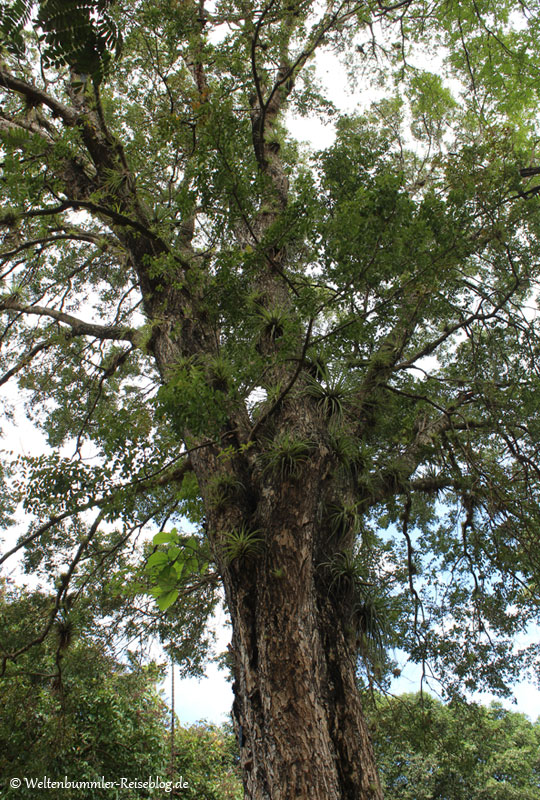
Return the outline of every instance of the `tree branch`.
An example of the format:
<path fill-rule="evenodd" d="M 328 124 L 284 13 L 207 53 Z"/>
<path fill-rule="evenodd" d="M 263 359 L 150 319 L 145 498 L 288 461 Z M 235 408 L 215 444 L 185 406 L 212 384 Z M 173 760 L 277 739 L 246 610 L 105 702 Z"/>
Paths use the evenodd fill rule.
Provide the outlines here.
<path fill-rule="evenodd" d="M 50 338 L 37 343 L 33 348 L 32 348 L 24 354 L 16 364 L 0 377 L 0 386 L 6 383 L 15 375 L 27 366 L 39 352 L 43 351 L 49 347 L 53 346 L 53 342 Z"/>
<path fill-rule="evenodd" d="M 31 641 L 14 651 L 6 654 L 2 658 L 2 666 L 0 671 L 0 675 L 4 675 L 8 660 L 14 660 L 20 655 L 27 651 L 32 647 L 43 642 L 53 625 L 61 605 L 62 601 L 66 594 L 71 579 L 79 562 L 87 547 L 98 531 L 99 526 L 105 515 L 104 511 L 100 510 L 90 528 L 86 536 L 81 541 L 56 593 L 54 605 L 49 614 L 49 617 L 41 632 Z"/>
<path fill-rule="evenodd" d="M 122 492 L 134 490 L 136 495 L 144 494 L 146 491 L 181 482 L 185 475 L 194 468 L 188 454 L 182 454 L 183 462 L 172 469 L 164 468 L 150 476 L 136 479 L 123 485 L 117 486 L 112 490 L 89 502 L 51 517 L 30 534 L 22 539 L 12 548 L 0 556 L 0 565 L 10 557 L 23 548 L 30 544 L 59 523 L 93 508 L 105 506 L 112 501 L 116 500 Z"/>
<path fill-rule="evenodd" d="M 79 116 L 76 111 L 57 100 L 46 92 L 38 87 L 21 79 L 16 77 L 3 68 L 0 63 L 0 86 L 12 91 L 26 98 L 30 105 L 45 105 L 50 109 L 54 116 L 60 117 L 67 126 L 72 127 L 78 122 Z"/>
<path fill-rule="evenodd" d="M 0 311 L 15 311 L 21 314 L 42 316 L 50 318 L 60 323 L 67 324 L 75 335 L 91 336 L 98 339 L 121 341 L 128 341 L 134 344 L 138 333 L 137 329 L 119 326 L 104 326 L 86 322 L 75 317 L 55 309 L 35 305 L 25 306 L 12 297 L 0 299 Z"/>
<path fill-rule="evenodd" d="M 57 234 L 24 242 L 17 247 L 9 251 L 4 252 L 0 252 L 0 259 L 8 259 L 24 251 L 41 245 L 40 252 L 46 247 L 55 245 L 57 242 L 69 240 L 76 241 L 81 241 L 91 243 L 96 243 L 97 237 L 93 236 L 89 233 L 87 235 L 81 232 L 76 234 L 76 233 Z"/>
<path fill-rule="evenodd" d="M 250 432 L 247 440 L 247 444 L 251 443 L 259 429 L 263 424 L 276 410 L 281 404 L 286 396 L 293 387 L 300 374 L 305 361 L 305 357 L 309 346 L 314 319 L 310 318 L 303 346 L 301 355 L 298 360 L 298 364 L 292 376 L 287 384 L 267 412 L 262 415 L 257 421 Z"/>

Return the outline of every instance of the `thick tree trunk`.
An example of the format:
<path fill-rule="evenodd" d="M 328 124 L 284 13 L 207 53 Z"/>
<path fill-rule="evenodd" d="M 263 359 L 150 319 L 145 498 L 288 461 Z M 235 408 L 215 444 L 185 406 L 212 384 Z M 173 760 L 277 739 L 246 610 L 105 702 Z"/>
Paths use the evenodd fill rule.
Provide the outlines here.
<path fill-rule="evenodd" d="M 371 745 L 356 689 L 354 663 L 336 635 L 322 635 L 310 611 L 299 607 L 286 592 L 282 595 L 283 606 L 279 615 L 273 614 L 257 632 L 253 630 L 253 610 L 247 610 L 250 602 L 246 597 L 246 618 L 236 618 L 234 635 L 237 670 L 235 689 L 234 717 L 240 744 L 246 796 L 250 800 L 378 800 L 382 797 Z M 296 606 L 289 615 L 290 601 Z"/>
<path fill-rule="evenodd" d="M 311 464 L 300 480 L 276 480 L 273 488 L 266 485 L 256 512 L 264 544 L 261 552 L 231 561 L 224 571 L 225 590 L 233 627 L 232 649 L 235 672 L 234 718 L 240 744 L 246 796 L 250 800 L 381 800 L 382 793 L 356 686 L 356 646 L 347 624 L 347 614 L 328 590 L 318 558 L 322 532 L 319 514 L 322 470 Z"/>

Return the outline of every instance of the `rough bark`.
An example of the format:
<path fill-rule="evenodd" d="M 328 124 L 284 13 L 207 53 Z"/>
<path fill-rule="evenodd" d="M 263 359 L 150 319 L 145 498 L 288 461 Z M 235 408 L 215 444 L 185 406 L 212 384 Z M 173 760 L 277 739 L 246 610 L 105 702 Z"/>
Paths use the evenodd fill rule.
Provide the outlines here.
<path fill-rule="evenodd" d="M 297 797 L 313 800 L 376 800 L 382 796 L 370 743 L 355 683 L 356 655 L 354 643 L 347 634 L 345 615 L 329 595 L 314 556 L 320 532 L 313 514 L 319 492 L 317 470 L 309 483 L 292 480 L 285 483 L 278 492 L 268 492 L 264 517 L 264 551 L 231 564 L 225 573 L 225 588 L 233 625 L 233 647 L 235 674 L 234 718 L 240 744 L 246 795 L 251 800 L 292 800 Z"/>

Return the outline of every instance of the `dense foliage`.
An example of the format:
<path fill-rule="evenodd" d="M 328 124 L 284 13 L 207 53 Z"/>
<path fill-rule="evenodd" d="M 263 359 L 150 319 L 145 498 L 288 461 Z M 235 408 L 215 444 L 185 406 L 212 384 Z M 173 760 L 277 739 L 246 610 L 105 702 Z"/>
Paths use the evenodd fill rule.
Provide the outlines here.
<path fill-rule="evenodd" d="M 234 735 L 230 729 L 199 723 L 188 728 L 179 729 L 176 741 L 175 774 L 187 776 L 189 787 L 182 791 L 182 795 L 190 800 L 240 800 L 244 797 L 238 769 L 238 748 Z"/>
<path fill-rule="evenodd" d="M 500 704 L 494 703 L 489 707 L 458 702 L 446 705 L 425 694 L 378 698 L 376 710 L 371 711 L 373 739 L 383 782 L 386 800 L 538 800 L 540 796 L 540 720 L 533 724 L 525 715 L 503 709 Z"/>
<path fill-rule="evenodd" d="M 64 609 L 57 620 L 51 637 L 13 664 L 9 664 L 1 680 L 2 702 L 0 710 L 0 769 L 3 797 L 35 797 L 36 790 L 23 785 L 20 789 L 9 789 L 9 781 L 12 777 L 60 780 L 65 776 L 74 781 L 99 780 L 103 775 L 114 780 L 121 776 L 138 781 L 156 771 L 164 776 L 168 758 L 166 733 L 167 709 L 157 693 L 156 684 L 164 675 L 156 666 L 142 667 L 135 662 L 123 664 L 114 658 L 101 622 L 87 610 L 68 613 Z M 17 649 L 39 628 L 43 616 L 48 610 L 48 597 L 40 592 L 17 592 L 3 584 L 0 602 L 0 617 L 4 634 L 3 647 Z M 135 796 L 132 791 L 119 790 L 118 797 L 127 800 Z M 102 789 L 89 789 L 86 796 L 96 798 L 104 793 Z M 65 789 L 65 796 L 70 800 L 80 795 L 80 791 Z"/>
<path fill-rule="evenodd" d="M 119 662 L 111 648 L 111 637 L 103 620 L 80 608 L 76 612 L 64 610 L 54 628 L 54 635 L 8 668 L 0 680 L 2 703 L 0 709 L 0 789 L 4 798 L 33 798 L 41 790 L 26 784 L 26 780 L 68 780 L 73 782 L 106 780 L 136 782 L 160 779 L 163 783 L 184 780 L 189 784 L 181 795 L 196 800 L 232 800 L 239 797 L 240 785 L 236 767 L 238 758 L 232 733 L 216 727 L 201 725 L 186 729 L 176 724 L 173 755 L 171 759 L 170 713 L 157 690 L 164 677 L 164 669 L 154 664 L 143 666 L 132 657 Z M 25 641 L 31 629 L 36 630 L 47 605 L 44 593 L 17 590 L 3 582 L 0 593 L 0 620 L 4 631 L 10 630 L 10 639 L 2 645 L 16 647 Z M 118 787 L 114 796 L 119 800 L 164 797 L 164 789 L 133 789 Z M 68 800 L 103 797 L 107 789 L 97 788 L 58 789 Z M 10 788 L 10 778 L 20 778 L 21 788 Z"/>

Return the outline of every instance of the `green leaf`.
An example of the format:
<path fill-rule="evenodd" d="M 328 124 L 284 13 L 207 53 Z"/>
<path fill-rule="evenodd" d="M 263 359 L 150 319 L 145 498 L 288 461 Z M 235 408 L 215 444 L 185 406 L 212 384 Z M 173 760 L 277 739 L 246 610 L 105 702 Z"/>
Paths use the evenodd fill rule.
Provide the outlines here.
<path fill-rule="evenodd" d="M 177 541 L 178 537 L 178 532 L 175 527 L 169 531 L 162 531 L 158 533 L 153 537 L 152 541 L 154 545 L 159 545 L 164 543 Z"/>
<path fill-rule="evenodd" d="M 178 561 L 178 560 L 171 564 L 171 569 L 175 571 L 177 578 L 180 578 L 186 566 L 186 562 Z"/>
<path fill-rule="evenodd" d="M 168 609 L 177 599 L 179 594 L 178 590 L 171 590 L 157 598 L 157 604 L 160 609 L 164 611 Z"/>
<path fill-rule="evenodd" d="M 157 579 L 157 583 L 158 587 L 164 590 L 168 591 L 173 589 L 176 585 L 178 576 L 174 565 L 168 565 L 160 572 Z"/>
<path fill-rule="evenodd" d="M 167 555 L 164 553 L 159 551 L 152 554 L 148 559 L 145 569 L 148 570 L 152 570 L 156 568 L 162 566 L 168 562 Z"/>

